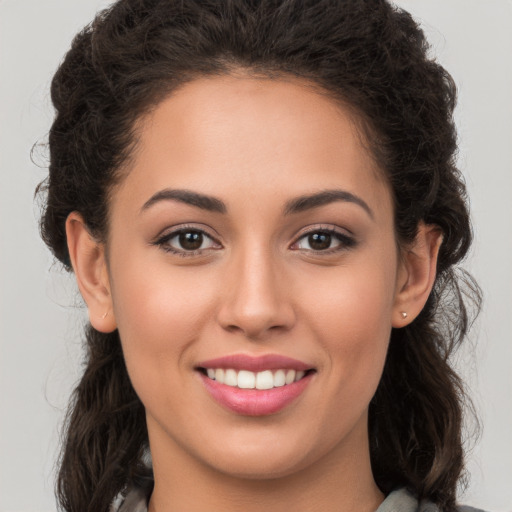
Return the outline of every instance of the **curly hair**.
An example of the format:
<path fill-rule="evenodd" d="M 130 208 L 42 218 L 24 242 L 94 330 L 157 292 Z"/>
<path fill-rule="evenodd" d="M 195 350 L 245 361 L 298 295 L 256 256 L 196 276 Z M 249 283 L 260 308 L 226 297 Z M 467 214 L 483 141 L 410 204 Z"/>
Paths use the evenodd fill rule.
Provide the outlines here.
<path fill-rule="evenodd" d="M 391 186 L 394 201 L 396 238 L 402 245 L 413 240 L 420 222 L 439 226 L 443 233 L 434 288 L 421 314 L 407 327 L 392 330 L 383 376 L 369 409 L 370 454 L 375 481 L 384 493 L 404 485 L 421 499 L 430 499 L 446 512 L 455 510 L 456 488 L 464 467 L 461 422 L 466 399 L 461 381 L 450 365 L 449 356 L 464 339 L 471 322 L 471 305 L 480 306 L 479 288 L 469 275 L 456 267 L 468 251 L 472 236 L 464 184 L 455 163 L 457 145 L 453 117 L 457 91 L 449 74 L 429 56 L 429 47 L 420 28 L 408 13 L 381 0 L 119 0 L 78 34 L 54 77 L 50 91 L 56 114 L 49 136 L 50 158 L 49 176 L 38 189 L 46 194 L 41 226 L 42 237 L 58 259 L 71 271 L 65 231 L 66 218 L 73 210 L 81 213 L 91 233 L 100 241 L 108 238 L 109 194 L 123 176 L 123 168 L 136 143 L 135 122 L 175 89 L 201 76 L 230 74 L 237 69 L 275 79 L 285 75 L 299 77 L 314 83 L 355 111 L 370 151 Z M 115 496 L 125 488 L 150 477 L 143 456 L 148 443 L 143 405 L 130 384 L 117 331 L 106 335 L 89 326 L 86 332 L 87 355 L 84 374 L 70 401 L 57 488 L 60 506 L 68 512 L 106 512 Z"/>

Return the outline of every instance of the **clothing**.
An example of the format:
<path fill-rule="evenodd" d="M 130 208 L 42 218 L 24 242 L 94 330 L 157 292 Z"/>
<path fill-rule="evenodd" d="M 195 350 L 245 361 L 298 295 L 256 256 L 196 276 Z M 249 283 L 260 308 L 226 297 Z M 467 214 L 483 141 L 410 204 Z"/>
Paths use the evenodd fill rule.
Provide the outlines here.
<path fill-rule="evenodd" d="M 141 487 L 139 487 L 132 490 L 127 494 L 126 498 L 119 503 L 119 500 L 116 501 L 111 508 L 111 512 L 147 512 L 147 504 L 149 497 L 146 490 Z"/>
<path fill-rule="evenodd" d="M 419 503 L 417 499 L 405 489 L 403 488 L 390 493 L 379 507 L 376 512 L 439 512 L 439 508 L 434 504 L 430 502 L 423 501 Z M 458 512 L 484 512 L 484 511 L 470 507 L 465 506 L 458 507 Z"/>
<path fill-rule="evenodd" d="M 424 502 L 418 503 L 417 499 L 405 489 L 402 488 L 390 493 L 375 512 L 439 512 L 438 507 L 430 502 Z M 141 487 L 131 490 L 122 502 L 113 506 L 110 512 L 147 512 L 147 502 L 149 497 L 148 492 Z M 459 507 L 459 512 L 483 512 L 482 510 L 469 507 Z"/>

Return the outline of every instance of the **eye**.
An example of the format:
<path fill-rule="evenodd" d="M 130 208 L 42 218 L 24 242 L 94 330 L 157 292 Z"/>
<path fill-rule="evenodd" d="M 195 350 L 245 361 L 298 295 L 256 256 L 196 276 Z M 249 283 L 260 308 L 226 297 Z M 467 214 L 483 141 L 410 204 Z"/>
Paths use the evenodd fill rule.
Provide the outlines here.
<path fill-rule="evenodd" d="M 347 235 L 331 229 L 322 229 L 320 230 L 311 231 L 302 236 L 293 244 L 292 249 L 296 249 L 301 250 L 317 252 L 325 252 L 329 253 L 355 246 L 355 240 Z"/>
<path fill-rule="evenodd" d="M 220 244 L 202 230 L 187 228 L 183 228 L 166 234 L 154 242 L 154 245 L 162 247 L 165 251 L 184 256 L 196 255 L 205 250 L 220 248 Z"/>

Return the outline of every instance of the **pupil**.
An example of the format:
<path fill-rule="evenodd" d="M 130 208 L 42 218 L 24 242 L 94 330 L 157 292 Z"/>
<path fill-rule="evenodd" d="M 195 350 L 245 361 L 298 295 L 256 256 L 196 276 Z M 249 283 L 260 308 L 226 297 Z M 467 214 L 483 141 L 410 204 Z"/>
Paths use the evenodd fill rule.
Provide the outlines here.
<path fill-rule="evenodd" d="M 311 248 L 315 250 L 321 250 L 329 248 L 331 244 L 331 234 L 327 233 L 316 233 L 309 235 L 308 240 Z"/>
<path fill-rule="evenodd" d="M 200 248 L 202 244 L 203 240 L 203 235 L 198 232 L 187 232 L 183 233 L 180 233 L 179 238 L 179 242 L 182 248 L 188 250 L 196 250 Z"/>

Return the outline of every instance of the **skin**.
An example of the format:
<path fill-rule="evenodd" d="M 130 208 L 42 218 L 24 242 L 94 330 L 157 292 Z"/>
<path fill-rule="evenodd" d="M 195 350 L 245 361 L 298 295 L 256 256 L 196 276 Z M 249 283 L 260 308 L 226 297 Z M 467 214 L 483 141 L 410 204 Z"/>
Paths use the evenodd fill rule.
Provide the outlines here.
<path fill-rule="evenodd" d="M 237 76 L 198 79 L 175 92 L 139 123 L 140 140 L 126 176 L 114 191 L 110 207 L 110 230 L 106 247 L 92 239 L 79 212 L 68 217 L 67 232 L 73 266 L 94 327 L 103 332 L 119 329 L 127 366 L 134 387 L 145 407 L 155 475 L 155 489 L 150 502 L 150 512 L 190 511 L 273 510 L 374 511 L 383 499 L 370 470 L 367 424 L 368 406 L 382 374 L 391 328 L 407 325 L 421 310 L 432 287 L 440 236 L 435 227 L 421 225 L 415 243 L 399 251 L 395 238 L 391 194 L 386 180 L 362 145 L 351 113 L 307 84 L 294 79 L 271 80 Z M 276 414 L 255 417 L 237 414 L 219 405 L 208 394 L 196 369 L 199 362 L 231 354 L 282 354 L 305 362 L 316 370 L 304 392 L 294 402 Z M 174 199 L 149 200 L 169 188 L 213 196 L 224 203 L 226 212 L 212 212 Z M 327 190 L 343 190 L 361 201 L 337 200 L 296 213 L 285 213 L 286 205 L 296 198 Z M 201 250 L 188 253 L 171 234 L 179 228 L 205 232 Z M 336 230 L 327 249 L 313 251 L 308 234 Z"/>

